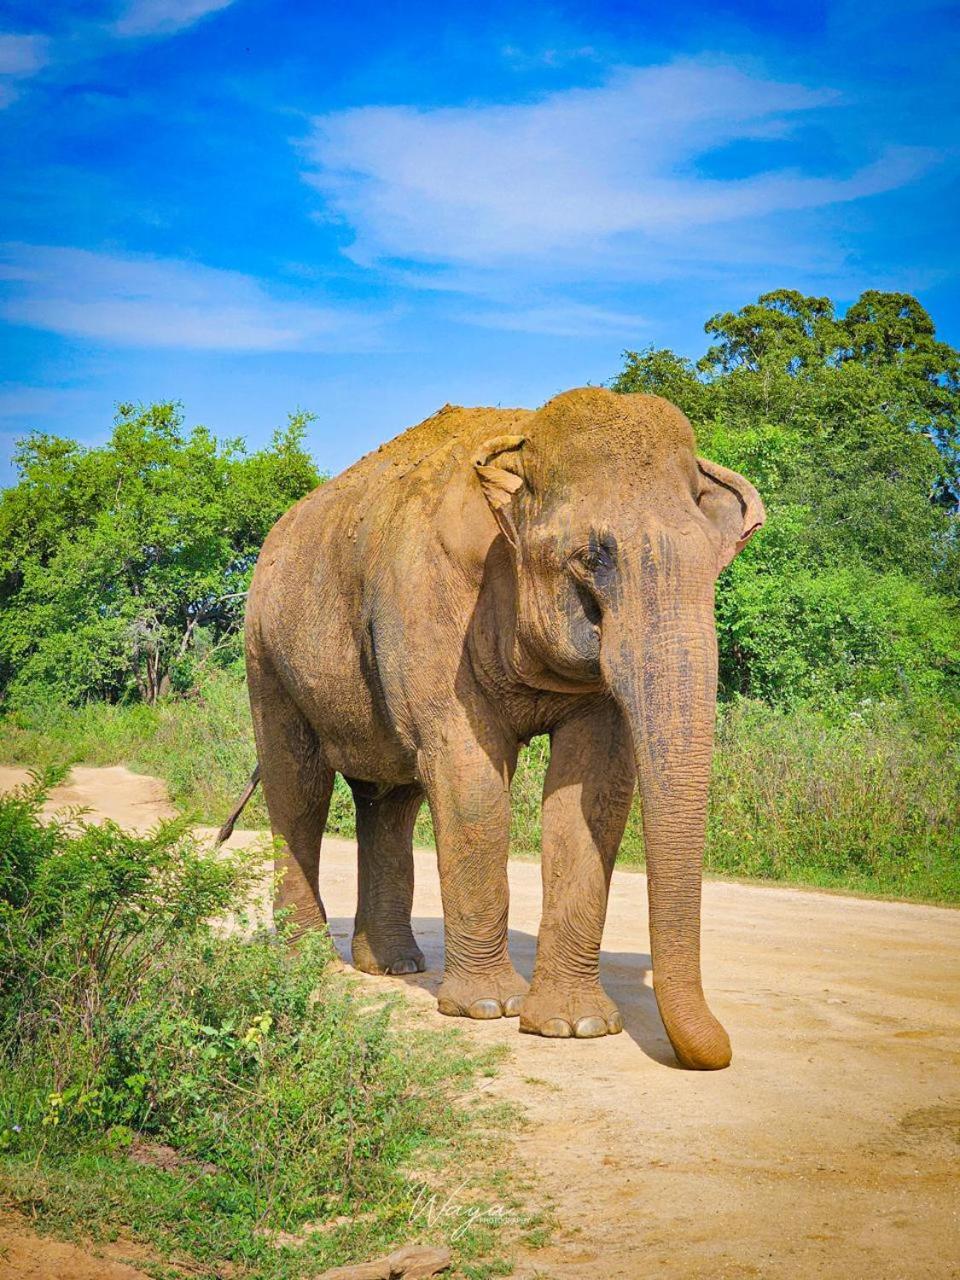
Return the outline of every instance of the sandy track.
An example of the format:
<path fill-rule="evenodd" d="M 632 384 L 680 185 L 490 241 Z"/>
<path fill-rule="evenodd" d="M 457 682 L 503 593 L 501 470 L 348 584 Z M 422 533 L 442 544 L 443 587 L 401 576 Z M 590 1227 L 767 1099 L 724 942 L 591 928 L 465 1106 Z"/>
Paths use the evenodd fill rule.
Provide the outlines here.
<path fill-rule="evenodd" d="M 461 1024 L 478 1040 L 504 1040 L 514 1053 L 488 1091 L 522 1103 L 531 1121 L 515 1142 L 562 1225 L 550 1246 L 523 1257 L 516 1274 L 596 1280 L 618 1277 L 785 1277 L 903 1278 L 960 1276 L 960 912 L 710 881 L 704 889 L 704 976 L 711 1003 L 731 1034 L 735 1057 L 730 1070 L 703 1074 L 677 1070 L 652 998 L 644 876 L 616 872 L 601 964 L 604 983 L 623 1013 L 625 1033 L 598 1041 L 553 1041 L 517 1035 L 516 1021 Z M 434 857 L 418 852 L 414 924 L 430 970 L 413 978 L 367 980 L 402 987 L 441 1026 L 447 1022 L 430 1009 L 442 961 L 442 922 Z M 335 940 L 346 957 L 355 898 L 355 848 L 351 842 L 327 839 L 321 882 Z M 539 867 L 512 862 L 511 947 L 516 965 L 530 976 L 540 908 Z M 151 812 L 139 788 L 157 784 L 127 773 L 130 803 L 148 826 Z M 91 808 L 100 807 L 95 769 L 71 779 Z M 117 769 L 111 775 L 110 805 L 117 806 Z M 10 771 L 0 771 L 0 789 L 11 781 Z"/>
<path fill-rule="evenodd" d="M 176 816 L 176 810 L 169 799 L 165 783 L 159 779 L 134 773 L 122 766 L 108 767 L 91 767 L 75 766 L 65 781 L 50 792 L 42 813 L 48 816 L 68 810 L 82 810 L 86 821 L 108 819 L 129 830 L 145 832 L 162 820 Z M 28 768 L 0 766 L 0 793 L 29 784 L 32 780 Z"/>

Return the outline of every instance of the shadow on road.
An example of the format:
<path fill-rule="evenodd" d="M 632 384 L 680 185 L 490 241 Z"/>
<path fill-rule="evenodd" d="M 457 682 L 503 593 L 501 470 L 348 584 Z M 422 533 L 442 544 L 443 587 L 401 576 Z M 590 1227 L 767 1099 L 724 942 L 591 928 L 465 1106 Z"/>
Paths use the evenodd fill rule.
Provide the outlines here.
<path fill-rule="evenodd" d="M 674 1068 L 678 1066 L 661 1021 L 654 994 L 647 981 L 651 966 L 650 956 L 646 953 L 601 951 L 600 962 L 601 978 L 604 988 L 620 1009 L 625 1032 L 646 1055 L 662 1065 Z M 441 980 L 443 963 L 443 924 L 439 917 L 415 917 L 412 922 L 415 935 L 429 965 L 425 972 L 392 979 L 411 987 L 417 987 L 435 996 Z M 536 935 L 511 928 L 509 932 L 509 947 L 512 960 L 518 971 L 529 980 L 532 974 L 536 947 Z M 353 927 L 353 918 L 335 917 L 329 920 L 329 926 L 341 958 L 350 964 L 350 943 Z"/>

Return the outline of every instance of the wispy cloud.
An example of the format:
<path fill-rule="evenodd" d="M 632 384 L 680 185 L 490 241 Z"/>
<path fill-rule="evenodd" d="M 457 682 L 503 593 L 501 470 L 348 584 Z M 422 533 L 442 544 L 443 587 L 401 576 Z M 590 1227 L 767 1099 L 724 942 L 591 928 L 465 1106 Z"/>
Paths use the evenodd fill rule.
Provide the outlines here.
<path fill-rule="evenodd" d="M 70 247 L 9 244 L 0 248 L 0 316 L 13 323 L 108 345 L 250 352 L 367 350 L 376 345 L 380 319 L 357 309 L 280 299 L 253 277 L 182 260 L 98 253 Z"/>
<path fill-rule="evenodd" d="M 49 60 L 49 43 L 46 37 L 36 34 L 0 33 L 0 109 L 14 100 L 18 94 L 18 83 L 32 76 L 44 68 Z"/>
<path fill-rule="evenodd" d="M 192 25 L 204 17 L 229 6 L 234 0 L 128 0 L 111 29 L 120 36 L 134 37 L 172 34 Z"/>
<path fill-rule="evenodd" d="M 513 44 L 506 44 L 501 51 L 504 61 L 515 70 L 525 72 L 532 69 L 549 68 L 560 68 L 579 61 L 600 61 L 602 56 L 594 46 L 585 44 L 573 45 L 551 45 L 543 47 L 530 47 Z"/>
<path fill-rule="evenodd" d="M 21 384 L 8 384 L 0 388 L 0 419 L 9 418 L 19 418 L 33 414 L 41 414 L 47 412 L 58 398 L 58 393 L 54 388 Z"/>
<path fill-rule="evenodd" d="M 868 197 L 907 183 L 932 162 L 929 152 L 894 147 L 849 171 L 815 175 L 790 167 L 770 167 L 729 177 L 705 176 L 704 159 L 733 144 L 788 141 L 797 121 L 828 116 L 839 97 L 830 90 L 760 78 L 728 65 L 686 60 L 663 66 L 618 69 L 601 87 L 568 89 L 523 104 L 461 108 L 365 107 L 318 116 L 305 146 L 309 180 L 324 197 L 326 215 L 348 224 L 355 236 L 349 254 L 361 263 L 415 264 L 471 270 L 561 268 L 570 276 L 587 279 L 605 268 L 636 279 L 669 270 L 670 262 L 689 262 L 701 244 L 703 262 L 713 268 L 738 259 L 761 221 Z"/>
<path fill-rule="evenodd" d="M 172 35 L 191 26 L 203 18 L 230 6 L 235 0 L 125 0 L 118 15 L 111 23 L 89 21 L 76 22 L 68 34 L 54 41 L 41 34 L 0 33 L 0 110 L 19 98 L 23 82 L 51 64 L 62 70 L 72 64 L 81 64 L 95 56 L 115 40 L 138 37 L 159 38 Z"/>
<path fill-rule="evenodd" d="M 539 334 L 547 336 L 578 338 L 603 334 L 634 334 L 648 325 L 648 321 L 637 313 L 614 310 L 561 298 L 544 298 L 537 305 L 485 309 L 463 313 L 458 318 L 467 323 L 490 329 Z"/>

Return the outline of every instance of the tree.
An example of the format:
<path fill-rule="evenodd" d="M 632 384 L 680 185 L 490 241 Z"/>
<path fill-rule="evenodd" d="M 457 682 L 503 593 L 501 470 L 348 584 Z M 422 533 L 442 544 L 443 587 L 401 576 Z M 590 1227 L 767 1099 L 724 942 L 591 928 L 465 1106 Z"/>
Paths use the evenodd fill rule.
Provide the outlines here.
<path fill-rule="evenodd" d="M 768 504 L 768 527 L 720 581 L 718 603 L 722 685 L 728 692 L 754 692 L 783 703 L 811 696 L 849 699 L 921 688 L 960 691 L 960 625 L 956 604 L 960 591 L 960 526 L 957 479 L 960 456 L 960 352 L 937 339 L 933 322 L 919 303 L 907 295 L 868 291 L 840 317 L 830 300 L 778 289 L 737 311 L 711 317 L 704 328 L 714 340 L 697 364 L 667 351 L 628 352 L 613 389 L 663 394 L 684 409 L 696 429 L 702 453 L 751 477 Z"/>
<path fill-rule="evenodd" d="M 152 703 L 174 684 L 187 682 L 195 657 L 221 651 L 239 634 L 248 579 L 262 540 L 277 516 L 322 479 L 302 445 L 310 417 L 300 413 L 274 434 L 270 448 L 248 455 L 239 441 L 218 442 L 201 426 L 185 432 L 181 413 L 173 403 L 146 407 L 120 406 L 108 444 L 94 448 L 36 432 L 19 443 L 15 456 L 19 483 L 0 494 L 0 693 L 11 702 L 45 696 L 75 701 L 94 696 L 114 700 L 136 695 Z"/>

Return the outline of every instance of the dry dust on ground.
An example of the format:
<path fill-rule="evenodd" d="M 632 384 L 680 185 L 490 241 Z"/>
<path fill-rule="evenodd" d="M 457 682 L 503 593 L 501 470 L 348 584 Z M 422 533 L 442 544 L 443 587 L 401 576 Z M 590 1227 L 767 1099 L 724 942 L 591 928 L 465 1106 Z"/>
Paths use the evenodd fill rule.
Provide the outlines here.
<path fill-rule="evenodd" d="M 122 1259 L 142 1252 L 133 1244 L 116 1244 L 83 1248 L 73 1243 L 35 1234 L 25 1220 L 11 1213 L 0 1219 L 0 1276 L 5 1280 L 150 1280 L 145 1273 Z"/>
<path fill-rule="evenodd" d="M 615 872 L 604 942 L 601 977 L 623 1014 L 624 1034 L 595 1041 L 555 1041 L 518 1035 L 516 1020 L 461 1024 L 477 1041 L 503 1040 L 513 1052 L 486 1092 L 521 1103 L 529 1122 L 515 1137 L 517 1152 L 560 1224 L 548 1246 L 522 1255 L 516 1276 L 582 1280 L 767 1277 L 890 1280 L 960 1276 L 960 911 L 714 881 L 704 885 L 703 971 L 710 1002 L 732 1036 L 735 1060 L 726 1072 L 696 1074 L 677 1069 L 657 1012 L 651 985 L 644 875 Z M 363 979 L 405 988 L 427 1021 L 449 1025 L 432 1007 L 442 963 L 442 919 L 434 855 L 418 851 L 414 925 L 430 970 L 409 978 Z M 347 959 L 356 884 L 354 844 L 331 838 L 325 841 L 320 881 L 335 941 Z M 74 770 L 70 790 L 92 809 L 117 814 L 123 773 L 138 825 L 163 816 L 145 797 L 160 783 L 118 770 Z M 530 976 L 540 911 L 539 867 L 512 861 L 510 925 L 513 962 Z M 4 1271 L 14 1280 L 86 1276 L 82 1271 Z M 96 778 L 101 772 L 110 786 L 101 798 Z M 0 769 L 0 788 L 18 780 Z"/>

